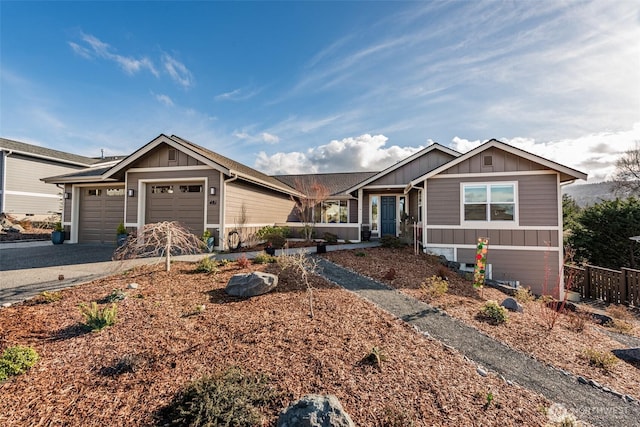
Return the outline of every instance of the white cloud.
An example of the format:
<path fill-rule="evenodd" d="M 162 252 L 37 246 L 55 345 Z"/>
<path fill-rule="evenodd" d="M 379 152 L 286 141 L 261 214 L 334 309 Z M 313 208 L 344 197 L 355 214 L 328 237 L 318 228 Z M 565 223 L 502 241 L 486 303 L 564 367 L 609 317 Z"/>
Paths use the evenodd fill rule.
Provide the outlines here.
<path fill-rule="evenodd" d="M 255 162 L 254 167 L 259 170 L 271 175 L 302 174 L 315 173 L 319 172 L 317 166 L 312 164 L 305 154 L 300 152 L 279 153 L 269 156 L 264 152 L 260 152 Z"/>
<path fill-rule="evenodd" d="M 267 132 L 263 132 L 258 134 L 253 135 L 245 130 L 240 131 L 233 131 L 232 135 L 237 138 L 251 143 L 258 143 L 277 144 L 280 140 L 279 136 L 272 133 Z"/>
<path fill-rule="evenodd" d="M 152 94 L 155 98 L 157 100 L 161 103 L 167 106 L 173 106 L 174 104 L 172 100 L 168 95 L 162 94 L 156 94 L 152 92 Z"/>
<path fill-rule="evenodd" d="M 215 96 L 215 100 L 238 101 L 243 101 L 252 98 L 260 93 L 263 90 L 261 89 L 239 88 L 231 91 L 219 94 Z"/>
<path fill-rule="evenodd" d="M 255 163 L 256 168 L 268 174 L 284 174 L 330 172 L 373 171 L 380 171 L 420 150 L 425 147 L 401 147 L 397 146 L 385 147 L 388 139 L 385 135 L 373 135 L 366 134 L 356 137 L 350 137 L 339 140 L 332 140 L 327 144 L 308 149 L 305 153 L 295 151 L 287 153 L 279 152 L 270 156 L 262 151 Z"/>
<path fill-rule="evenodd" d="M 112 61 L 119 65 L 127 74 L 134 74 L 144 69 L 148 70 L 157 77 L 158 73 L 151 60 L 145 57 L 137 58 L 116 54 L 108 43 L 103 42 L 93 35 L 81 33 L 81 39 L 88 46 L 82 46 L 74 42 L 68 43 L 74 52 L 86 59 L 100 58 Z"/>
<path fill-rule="evenodd" d="M 194 80 L 192 74 L 185 65 L 177 60 L 171 56 L 165 53 L 162 57 L 163 64 L 165 69 L 173 80 L 182 86 L 186 88 L 193 86 Z"/>
<path fill-rule="evenodd" d="M 279 142 L 280 138 L 276 135 L 271 134 L 264 131 L 261 135 L 262 140 L 266 143 L 271 144 L 275 144 Z"/>
<path fill-rule="evenodd" d="M 615 170 L 615 162 L 627 151 L 635 148 L 637 141 L 640 141 L 640 121 L 629 130 L 616 132 L 603 132 L 586 135 L 571 139 L 563 139 L 554 141 L 538 142 L 532 138 L 519 137 L 509 138 L 499 138 L 499 140 L 529 152 L 583 172 L 588 173 L 588 182 L 600 182 L 610 179 Z M 451 148 L 464 153 L 487 141 L 462 139 L 456 136 L 452 139 Z"/>

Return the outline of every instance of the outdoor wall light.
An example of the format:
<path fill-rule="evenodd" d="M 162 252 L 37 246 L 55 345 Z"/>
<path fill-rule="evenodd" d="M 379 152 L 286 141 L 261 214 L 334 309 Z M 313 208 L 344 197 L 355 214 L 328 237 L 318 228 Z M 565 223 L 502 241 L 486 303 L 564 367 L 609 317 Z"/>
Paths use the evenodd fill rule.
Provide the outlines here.
<path fill-rule="evenodd" d="M 214 187 L 210 187 L 210 195 L 215 195 L 216 193 L 216 188 Z"/>
<path fill-rule="evenodd" d="M 71 193 L 69 192 L 65 192 L 64 195 L 64 199 L 71 199 Z"/>
<path fill-rule="evenodd" d="M 128 189 L 127 192 L 128 197 L 133 197 L 134 195 L 134 189 Z"/>

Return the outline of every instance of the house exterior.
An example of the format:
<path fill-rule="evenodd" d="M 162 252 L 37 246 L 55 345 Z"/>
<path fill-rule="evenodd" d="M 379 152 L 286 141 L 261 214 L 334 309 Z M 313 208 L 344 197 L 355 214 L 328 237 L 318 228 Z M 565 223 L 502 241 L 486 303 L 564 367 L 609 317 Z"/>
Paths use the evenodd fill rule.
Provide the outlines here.
<path fill-rule="evenodd" d="M 84 169 L 100 161 L 99 160 L 29 144 L 0 137 L 0 213 L 8 214 L 19 219 L 29 218 L 42 219 L 62 212 L 62 189 L 46 184 L 40 178 L 67 173 Z"/>
<path fill-rule="evenodd" d="M 216 246 L 222 250 L 228 247 L 227 235 L 236 230 L 246 240 L 260 228 L 269 225 L 287 226 L 298 236 L 302 227 L 294 202 L 302 197 L 303 183 L 318 183 L 328 189 L 328 197 L 314 211 L 316 237 L 321 238 L 326 231 L 344 240 L 360 241 L 363 230 L 370 231 L 372 239 L 387 235 L 416 237 L 423 249 L 464 265 L 474 265 L 477 238 L 489 238 L 488 276 L 496 280 L 515 282 L 531 287 L 533 292 L 542 293 L 545 283 L 554 286 L 562 259 L 562 218 L 561 185 L 586 178 L 585 174 L 495 140 L 490 141 L 463 155 L 439 144 L 433 144 L 380 172 L 368 172 L 269 176 L 176 136 L 160 135 L 116 165 L 47 178 L 46 182 L 63 186 L 68 198 L 64 199 L 63 220 L 71 243 L 96 242 L 115 242 L 117 225 L 122 221 L 130 231 L 152 222 L 175 220 L 182 222 L 195 234 L 200 235 L 207 229 L 216 239 Z M 552 272 L 545 280 L 544 271 Z"/>

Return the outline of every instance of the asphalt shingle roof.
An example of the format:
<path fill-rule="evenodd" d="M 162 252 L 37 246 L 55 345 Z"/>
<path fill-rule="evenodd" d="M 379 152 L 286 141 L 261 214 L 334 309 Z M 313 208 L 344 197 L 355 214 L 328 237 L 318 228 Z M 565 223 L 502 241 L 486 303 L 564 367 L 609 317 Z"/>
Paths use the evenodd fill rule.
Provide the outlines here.
<path fill-rule="evenodd" d="M 52 160 L 61 162 L 87 166 L 92 165 L 101 161 L 101 159 L 96 159 L 78 155 L 34 145 L 16 141 L 4 138 L 0 138 L 0 150 L 11 151 L 27 155 L 33 155 L 42 158 L 48 158 Z"/>
<path fill-rule="evenodd" d="M 295 188 L 297 180 L 303 180 L 303 182 L 317 181 L 318 183 L 327 187 L 331 195 L 341 195 L 348 189 L 353 187 L 365 180 L 376 174 L 378 172 L 349 172 L 345 173 L 306 174 L 292 175 L 276 175 L 273 177 L 294 188 Z"/>

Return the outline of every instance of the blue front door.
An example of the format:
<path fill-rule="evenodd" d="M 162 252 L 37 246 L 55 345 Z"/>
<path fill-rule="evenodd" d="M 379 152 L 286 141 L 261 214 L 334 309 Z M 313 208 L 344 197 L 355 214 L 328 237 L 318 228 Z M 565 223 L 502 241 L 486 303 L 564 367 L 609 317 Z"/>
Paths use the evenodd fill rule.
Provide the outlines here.
<path fill-rule="evenodd" d="M 396 235 L 396 196 L 382 196 L 381 199 L 381 236 L 388 235 Z"/>

